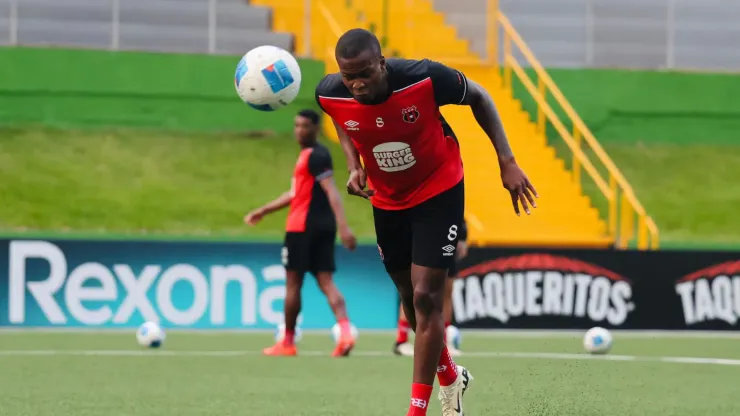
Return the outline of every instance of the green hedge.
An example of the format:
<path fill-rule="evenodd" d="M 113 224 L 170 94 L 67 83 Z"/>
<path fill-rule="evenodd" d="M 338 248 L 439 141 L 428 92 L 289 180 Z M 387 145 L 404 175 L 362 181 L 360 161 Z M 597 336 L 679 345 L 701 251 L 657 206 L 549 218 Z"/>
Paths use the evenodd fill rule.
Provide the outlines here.
<path fill-rule="evenodd" d="M 303 107 L 315 108 L 314 87 L 324 74 L 323 63 L 309 60 L 300 60 L 303 78 L 299 96 L 291 106 L 281 111 L 267 113 L 254 110 L 241 103 L 234 90 L 233 81 L 234 72 L 239 56 L 192 55 L 57 49 L 13 48 L 0 48 L 0 124 L 32 123 L 66 127 L 105 126 L 145 127 L 192 130 L 272 130 L 278 132 L 291 131 L 293 111 Z"/>

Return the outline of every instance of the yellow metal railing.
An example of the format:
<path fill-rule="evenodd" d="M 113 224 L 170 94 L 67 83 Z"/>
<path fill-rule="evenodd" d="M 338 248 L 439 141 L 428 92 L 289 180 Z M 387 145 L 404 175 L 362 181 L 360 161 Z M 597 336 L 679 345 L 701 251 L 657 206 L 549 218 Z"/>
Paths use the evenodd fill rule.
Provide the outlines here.
<path fill-rule="evenodd" d="M 610 235 L 614 237 L 617 248 L 627 248 L 635 235 L 634 220 L 637 216 L 637 229 L 636 242 L 639 249 L 657 249 L 659 245 L 659 233 L 656 225 L 635 196 L 633 189 L 570 104 L 503 13 L 498 12 L 496 23 L 503 33 L 503 86 L 513 92 L 513 83 L 512 74 L 516 75 L 537 104 L 536 123 L 538 132 L 544 136 L 548 120 L 573 153 L 572 170 L 574 180 L 580 185 L 582 170 L 589 175 L 608 202 L 608 230 Z M 548 102 L 548 93 L 552 96 L 569 119 L 573 127 L 571 133 Z M 535 71 L 536 80 L 532 80 L 514 55 L 511 48 L 516 47 L 528 66 Z M 599 171 L 584 150 L 585 143 L 608 173 L 607 178 Z"/>

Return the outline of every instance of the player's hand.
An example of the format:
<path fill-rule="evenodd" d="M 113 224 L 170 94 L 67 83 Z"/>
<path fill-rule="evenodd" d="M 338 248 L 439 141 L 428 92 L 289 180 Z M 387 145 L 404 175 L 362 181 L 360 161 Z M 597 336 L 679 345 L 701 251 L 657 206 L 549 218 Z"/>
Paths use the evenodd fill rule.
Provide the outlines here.
<path fill-rule="evenodd" d="M 253 226 L 257 224 L 263 219 L 264 215 L 262 211 L 258 209 L 251 212 L 247 214 L 244 218 L 244 222 L 249 225 Z"/>
<path fill-rule="evenodd" d="M 367 183 L 367 176 L 364 169 L 355 169 L 350 172 L 349 178 L 347 184 L 347 192 L 351 195 L 359 196 L 368 199 L 374 195 L 375 191 L 370 189 L 365 190 Z"/>
<path fill-rule="evenodd" d="M 356 249 L 357 243 L 356 237 L 348 226 L 343 226 L 345 227 L 340 227 L 339 232 L 340 239 L 342 243 L 342 245 L 350 251 L 354 251 Z"/>
<path fill-rule="evenodd" d="M 505 161 L 500 164 L 501 170 L 501 176 L 503 185 L 510 193 L 515 212 L 520 216 L 520 212 L 519 203 L 528 215 L 530 213 L 529 205 L 536 208 L 534 198 L 539 196 L 526 175 L 513 158 L 509 160 Z"/>

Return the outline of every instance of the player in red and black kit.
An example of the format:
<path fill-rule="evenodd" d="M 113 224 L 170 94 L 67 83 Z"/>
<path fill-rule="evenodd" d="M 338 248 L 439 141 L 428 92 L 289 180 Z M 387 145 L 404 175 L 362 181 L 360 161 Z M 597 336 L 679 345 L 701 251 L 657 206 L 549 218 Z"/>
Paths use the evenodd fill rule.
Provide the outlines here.
<path fill-rule="evenodd" d="M 515 211 L 519 214 L 519 202 L 529 214 L 529 204 L 534 205 L 534 188 L 515 161 L 493 101 L 487 92 L 460 72 L 436 62 L 384 58 L 377 38 L 366 30 L 354 29 L 343 34 L 336 45 L 335 54 L 340 72 L 328 75 L 317 85 L 316 94 L 320 106 L 333 120 L 346 156 L 350 175 L 347 187 L 350 194 L 367 198 L 372 202 L 378 246 L 386 269 L 398 289 L 410 326 L 416 331 L 413 379 L 408 416 L 426 415 L 436 373 L 441 386 L 439 395 L 443 416 L 463 415 L 463 395 L 472 379 L 467 370 L 455 364 L 445 346 L 442 310 L 448 269 L 453 266 L 455 251 L 464 214 L 463 169 L 459 144 L 438 108 L 449 104 L 470 106 L 477 121 L 490 138 L 497 152 L 503 186 L 510 192 Z"/>
<path fill-rule="evenodd" d="M 339 194 L 334 182 L 332 160 L 328 149 L 318 143 L 319 114 L 312 110 L 302 110 L 295 118 L 295 134 L 301 149 L 294 171 L 291 190 L 269 203 L 249 213 L 245 218 L 246 224 L 255 225 L 266 215 L 290 205 L 282 256 L 286 271 L 285 324 L 286 328 L 284 340 L 263 351 L 266 356 L 292 356 L 297 354 L 294 338 L 297 318 L 301 309 L 301 290 L 305 273 L 309 272 L 314 275 L 321 290 L 325 294 L 341 328 L 341 335 L 332 356 L 348 356 L 354 345 L 344 298 L 333 282 L 333 274 L 335 270 L 335 242 L 338 227 L 341 243 L 350 250 L 355 250 L 356 239 L 348 225 Z"/>

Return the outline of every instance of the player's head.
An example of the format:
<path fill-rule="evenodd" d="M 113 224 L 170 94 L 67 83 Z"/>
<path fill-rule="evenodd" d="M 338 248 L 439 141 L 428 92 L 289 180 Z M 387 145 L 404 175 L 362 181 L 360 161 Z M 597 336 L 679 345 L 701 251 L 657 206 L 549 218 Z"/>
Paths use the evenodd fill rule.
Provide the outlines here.
<path fill-rule="evenodd" d="M 319 129 L 319 123 L 320 119 L 319 115 L 316 111 L 309 109 L 306 109 L 299 111 L 294 120 L 294 133 L 298 142 L 303 146 L 310 145 L 316 142 Z"/>
<path fill-rule="evenodd" d="M 382 54 L 380 43 L 374 34 L 364 29 L 351 29 L 342 35 L 336 44 L 335 56 L 345 85 L 357 101 L 364 104 L 371 104 L 383 98 L 388 88 L 386 77 L 385 59 Z"/>

